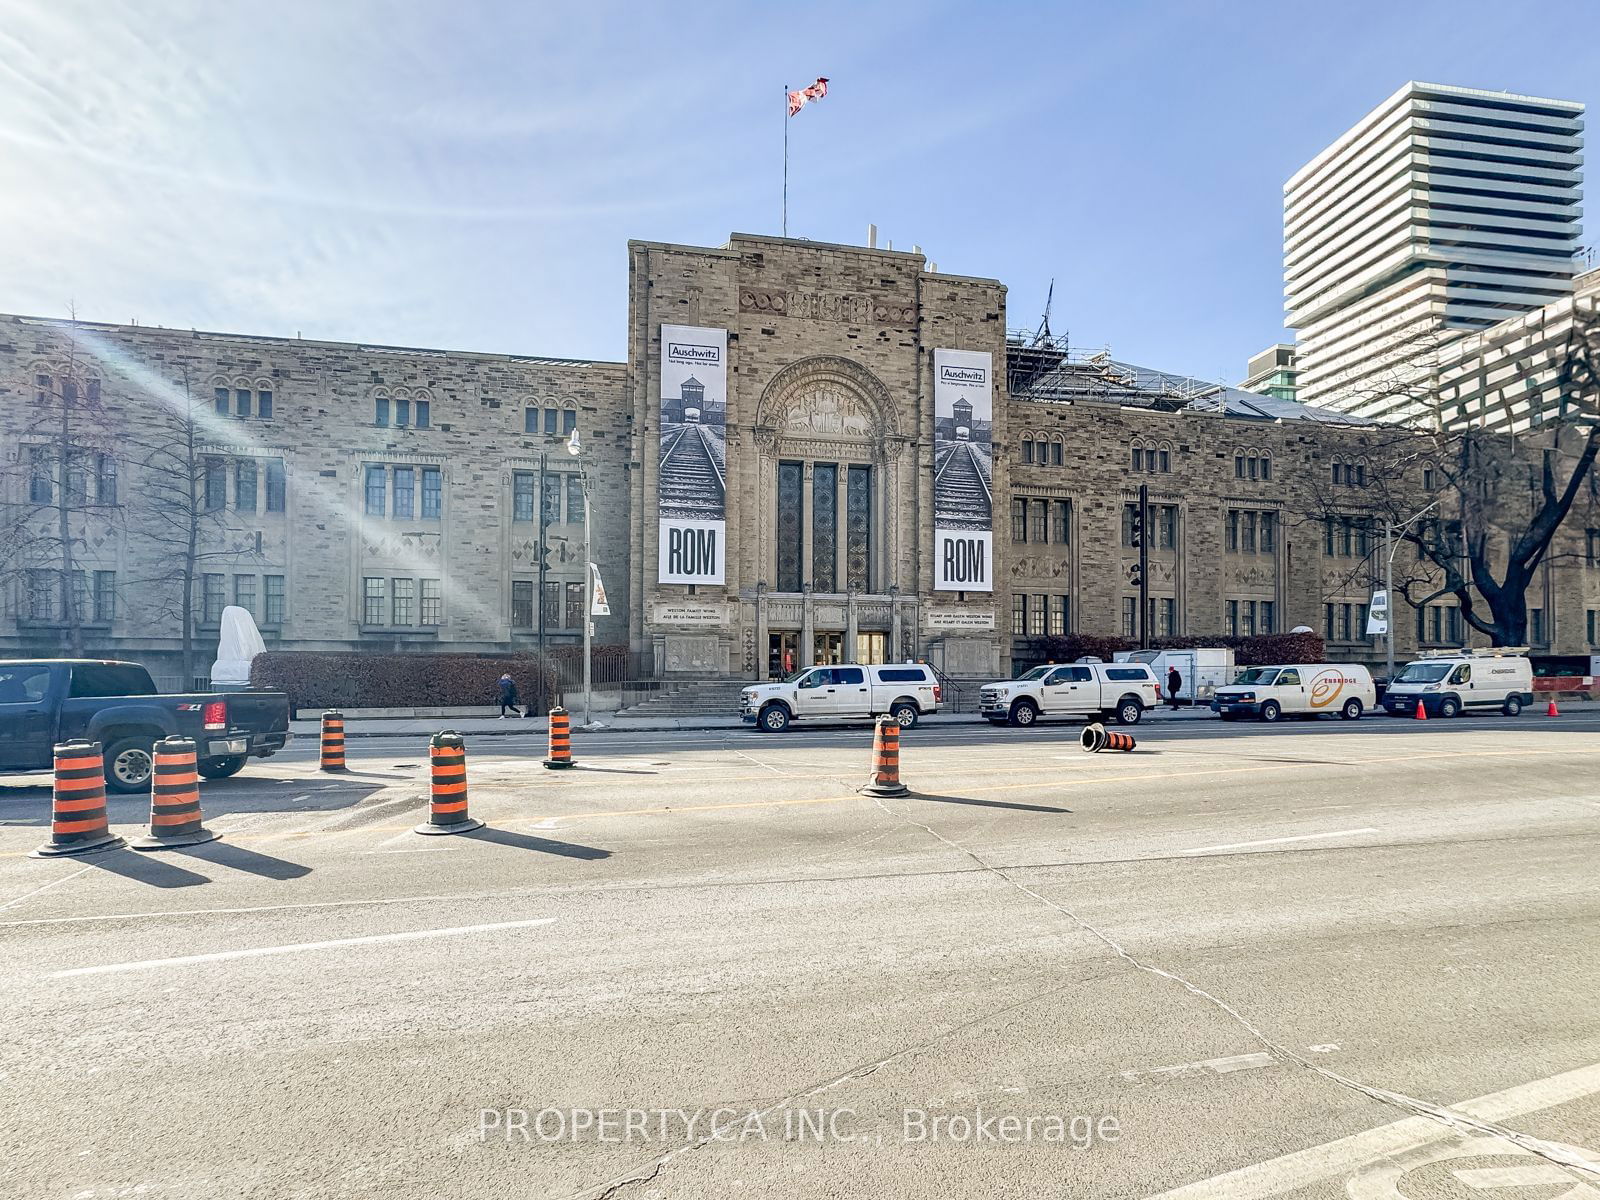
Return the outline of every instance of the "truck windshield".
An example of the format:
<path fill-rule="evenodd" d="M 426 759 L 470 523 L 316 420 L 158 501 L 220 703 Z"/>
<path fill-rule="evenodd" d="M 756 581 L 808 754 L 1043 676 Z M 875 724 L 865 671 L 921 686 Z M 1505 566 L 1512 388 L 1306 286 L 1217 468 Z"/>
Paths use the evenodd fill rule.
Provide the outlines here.
<path fill-rule="evenodd" d="M 1414 662 L 1407 665 L 1395 678 L 1396 683 L 1414 682 L 1419 683 L 1433 683 L 1443 680 L 1454 664 L 1446 662 Z"/>
<path fill-rule="evenodd" d="M 1240 673 L 1233 682 L 1237 684 L 1266 685 L 1271 683 L 1275 678 L 1278 672 L 1278 668 L 1272 667 L 1261 667 L 1248 669 Z"/>
<path fill-rule="evenodd" d="M 1047 664 L 1042 666 L 1036 667 L 1022 675 L 1016 678 L 1020 681 L 1031 681 L 1041 679 L 1056 667 L 1052 664 Z"/>

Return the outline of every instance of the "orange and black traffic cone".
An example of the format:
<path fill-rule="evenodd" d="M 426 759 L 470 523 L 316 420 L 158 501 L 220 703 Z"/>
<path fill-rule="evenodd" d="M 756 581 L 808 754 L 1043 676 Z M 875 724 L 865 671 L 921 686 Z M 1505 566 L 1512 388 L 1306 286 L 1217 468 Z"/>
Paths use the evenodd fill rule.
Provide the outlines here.
<path fill-rule="evenodd" d="M 347 770 L 345 759 L 345 737 L 343 713 L 338 711 L 324 711 L 321 720 L 321 758 L 320 769 L 324 772 L 342 772 Z"/>
<path fill-rule="evenodd" d="M 51 840 L 31 853 L 31 857 L 50 857 L 80 854 L 111 849 L 125 844 L 122 838 L 112 834 L 109 829 L 102 749 L 101 743 L 75 740 L 55 745 Z"/>
<path fill-rule="evenodd" d="M 1548 703 L 1547 714 L 1548 717 L 1556 717 L 1560 715 L 1554 694 L 1552 694 Z"/>
<path fill-rule="evenodd" d="M 574 766 L 571 751 L 569 714 L 562 706 L 549 711 L 548 756 L 542 763 L 547 769 L 566 769 Z"/>
<path fill-rule="evenodd" d="M 197 766 L 197 747 L 193 739 L 182 737 L 168 737 L 154 746 L 150 827 L 149 834 L 130 843 L 135 850 L 150 850 L 194 845 L 214 840 L 221 835 L 203 826 Z"/>
<path fill-rule="evenodd" d="M 468 811 L 468 795 L 464 740 L 461 735 L 453 731 L 443 731 L 430 739 L 431 783 L 429 816 L 427 821 L 415 827 L 414 832 L 427 835 L 441 835 L 467 832 L 483 827 L 484 822 L 470 818 Z"/>
<path fill-rule="evenodd" d="M 1414 714 L 1414 719 L 1419 720 L 1428 720 L 1426 709 L 1423 701 L 1420 697 L 1417 702 Z"/>
<path fill-rule="evenodd" d="M 899 764 L 900 724 L 891 717 L 880 717 L 876 724 L 873 749 L 874 759 L 871 779 L 863 791 L 869 794 L 879 796 L 899 796 L 908 794 L 909 789 L 900 779 Z"/>
<path fill-rule="evenodd" d="M 1114 730 L 1107 730 L 1104 749 L 1119 751 L 1132 751 L 1137 745 L 1132 735 Z"/>

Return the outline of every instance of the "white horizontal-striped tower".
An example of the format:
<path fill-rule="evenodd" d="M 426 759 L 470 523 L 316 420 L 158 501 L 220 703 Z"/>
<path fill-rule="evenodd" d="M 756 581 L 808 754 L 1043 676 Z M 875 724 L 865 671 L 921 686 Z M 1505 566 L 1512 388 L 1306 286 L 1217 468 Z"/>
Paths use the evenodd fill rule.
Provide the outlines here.
<path fill-rule="evenodd" d="M 1373 419 L 1425 420 L 1432 359 L 1443 344 L 1570 296 L 1580 235 L 1583 104 L 1410 81 L 1301 169 L 1285 185 L 1284 253 L 1287 325 L 1297 331 L 1298 399 Z"/>

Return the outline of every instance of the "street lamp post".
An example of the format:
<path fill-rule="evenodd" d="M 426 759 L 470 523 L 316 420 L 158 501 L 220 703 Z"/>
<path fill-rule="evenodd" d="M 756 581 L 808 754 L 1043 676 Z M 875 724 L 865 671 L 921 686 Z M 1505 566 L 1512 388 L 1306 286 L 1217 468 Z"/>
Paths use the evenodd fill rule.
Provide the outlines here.
<path fill-rule="evenodd" d="M 1393 555 L 1398 546 L 1394 539 L 1394 535 L 1403 531 L 1412 523 L 1437 506 L 1441 501 L 1435 500 L 1399 524 L 1385 523 L 1385 597 L 1387 617 L 1386 622 L 1386 679 L 1392 681 L 1394 673 L 1394 644 L 1395 606 L 1393 602 Z"/>
<path fill-rule="evenodd" d="M 591 502 L 587 475 L 582 456 L 582 446 L 578 429 L 574 428 L 567 443 L 567 452 L 577 460 L 584 503 L 583 530 L 583 564 L 585 573 L 583 597 L 583 689 L 584 693 L 583 728 L 592 724 L 592 622 L 594 565 L 591 560 L 590 508 Z"/>

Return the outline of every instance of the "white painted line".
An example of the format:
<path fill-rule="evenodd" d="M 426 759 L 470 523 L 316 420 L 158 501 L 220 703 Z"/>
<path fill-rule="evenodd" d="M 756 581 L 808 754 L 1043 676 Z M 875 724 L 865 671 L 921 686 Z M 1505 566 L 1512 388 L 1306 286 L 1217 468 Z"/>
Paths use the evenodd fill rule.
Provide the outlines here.
<path fill-rule="evenodd" d="M 353 938 L 218 952 L 200 955 L 112 964 L 53 972 L 50 977 L 59 978 L 133 971 L 237 959 L 397 941 L 467 934 L 548 925 L 557 918 L 540 918 L 521 921 L 403 932 Z"/>
<path fill-rule="evenodd" d="M 1308 1187 L 1332 1176 L 1345 1175 L 1375 1161 L 1437 1142 L 1460 1137 L 1462 1130 L 1429 1117 L 1410 1118 L 1170 1190 L 1150 1200 L 1261 1200 Z M 1449 1106 L 1449 1110 L 1484 1121 L 1498 1123 L 1531 1112 L 1559 1106 L 1600 1092 L 1600 1063 Z"/>
<path fill-rule="evenodd" d="M 413 896 L 274 904 L 269 905 L 181 910 L 152 910 L 132 912 L 0 921 L 0 928 L 52 924 L 73 924 L 150 918 L 247 914 L 266 912 L 423 903 L 475 901 L 527 895 L 535 889 L 515 889 L 505 892 Z"/>
<path fill-rule="evenodd" d="M 453 852 L 451 847 L 425 847 L 413 849 L 375 850 L 354 852 L 359 855 L 398 854 L 420 854 Z"/>
<path fill-rule="evenodd" d="M 1380 832 L 1375 828 L 1363 828 L 1261 840 L 1196 848 L 1182 851 L 1187 854 L 1194 854 L 1297 842 L 1303 841 L 1370 834 Z"/>
<path fill-rule="evenodd" d="M 91 869 L 96 864 L 90 863 L 77 870 L 32 890 L 3 904 L 0 904 L 0 911 L 10 908 L 30 898 L 79 876 Z"/>
<path fill-rule="evenodd" d="M 1245 1054 L 1142 1070 L 1121 1071 L 1120 1077 L 1127 1080 L 1151 1077 L 1168 1077 L 1185 1073 L 1206 1072 L 1225 1074 L 1271 1066 L 1279 1060 L 1266 1051 Z"/>

